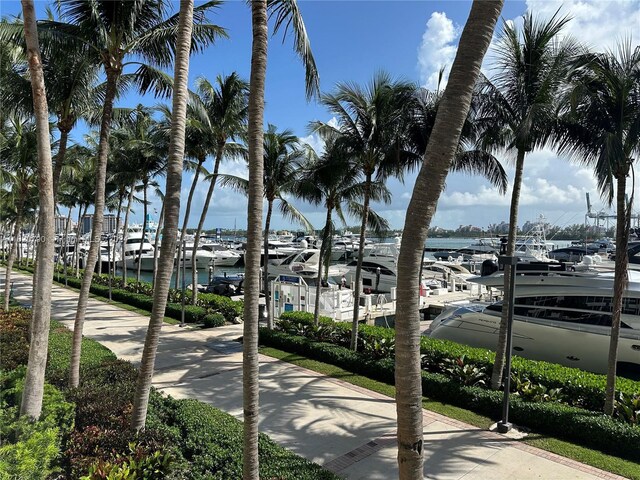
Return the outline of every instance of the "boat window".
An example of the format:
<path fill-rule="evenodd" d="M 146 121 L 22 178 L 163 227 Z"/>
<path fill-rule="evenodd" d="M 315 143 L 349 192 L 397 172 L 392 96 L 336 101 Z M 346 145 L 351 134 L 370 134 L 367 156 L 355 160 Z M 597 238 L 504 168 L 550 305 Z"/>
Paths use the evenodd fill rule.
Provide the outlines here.
<path fill-rule="evenodd" d="M 387 275 L 394 276 L 396 274 L 389 269 L 383 266 L 373 262 L 363 262 L 362 267 L 363 271 L 373 274 L 377 274 L 377 269 L 379 266 L 381 275 Z"/>
<path fill-rule="evenodd" d="M 497 302 L 493 304 L 492 304 L 487 307 L 486 306 L 486 310 L 497 312 L 502 312 L 502 302 Z"/>
<path fill-rule="evenodd" d="M 280 265 L 288 265 L 292 263 L 293 261 L 297 256 L 297 254 L 295 254 L 286 258 L 286 259 L 282 261 Z"/>

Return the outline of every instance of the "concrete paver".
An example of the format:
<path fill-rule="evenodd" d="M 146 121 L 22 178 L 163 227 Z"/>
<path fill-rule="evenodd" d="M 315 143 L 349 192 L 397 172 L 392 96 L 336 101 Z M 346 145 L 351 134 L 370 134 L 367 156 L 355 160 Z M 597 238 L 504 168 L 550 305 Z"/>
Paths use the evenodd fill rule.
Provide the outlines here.
<path fill-rule="evenodd" d="M 395 433 L 396 413 L 393 399 L 266 356 L 260 356 L 260 429 L 281 445 L 350 479 L 387 479 L 397 477 Z M 623 478 L 505 438 L 425 410 L 425 478 L 442 480 L 455 479 L 570 479 Z M 232 341 L 242 335 L 242 325 L 231 325 L 208 330 L 194 330 L 166 324 L 161 333 L 153 385 L 176 398 L 194 398 L 211 404 L 241 419 L 242 415 L 242 346 Z M 90 298 L 83 334 L 106 345 L 119 357 L 137 363 L 140 359 L 149 318 Z M 54 286 L 52 294 L 52 316 L 73 329 L 77 292 Z M 14 295 L 17 300 L 31 303 L 31 277 L 14 273 Z"/>

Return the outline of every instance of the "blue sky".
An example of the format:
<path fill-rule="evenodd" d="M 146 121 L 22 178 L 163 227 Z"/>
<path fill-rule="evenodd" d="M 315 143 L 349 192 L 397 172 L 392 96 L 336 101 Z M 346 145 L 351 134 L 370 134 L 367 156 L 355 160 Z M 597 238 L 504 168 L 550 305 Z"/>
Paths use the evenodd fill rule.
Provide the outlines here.
<path fill-rule="evenodd" d="M 452 61 L 458 39 L 471 5 L 470 1 L 334 1 L 316 0 L 299 2 L 320 74 L 322 91 L 331 91 L 337 82 L 347 81 L 365 83 L 379 70 L 432 87 L 433 74 Z M 584 222 L 584 193 L 590 190 L 593 199 L 597 199 L 595 185 L 588 170 L 571 165 L 548 150 L 535 152 L 526 160 L 520 224 L 533 219 L 543 212 L 551 222 L 561 225 Z M 635 46 L 640 38 L 640 0 L 542 0 L 506 1 L 502 14 L 504 20 L 516 20 L 529 9 L 541 16 L 550 16 L 558 9 L 574 17 L 566 32 L 597 49 L 612 47 L 617 39 L 630 35 Z M 307 125 L 310 120 L 330 121 L 331 117 L 322 106 L 313 101 L 307 102 L 304 95 L 304 70 L 293 52 L 290 40 L 285 40 L 279 35 L 270 39 L 266 92 L 265 121 L 293 131 L 316 147 L 318 140 L 308 134 Z M 484 181 L 476 177 L 450 175 L 432 224 L 448 228 L 469 224 L 484 227 L 508 219 L 509 195 L 501 197 Z M 230 38 L 219 42 L 205 53 L 191 58 L 190 81 L 201 75 L 211 78 L 236 71 L 245 78 L 249 77 L 251 38 L 250 10 L 244 1 L 228 1 L 210 16 L 211 21 L 227 29 Z M 218 188 L 206 222 L 206 228 L 246 226 L 246 201 L 236 194 Z M 397 229 L 404 224 L 404 212 L 412 191 L 414 176 L 408 176 L 403 184 L 391 179 L 389 186 L 393 193 L 392 205 L 375 207 Z M 298 205 L 317 228 L 321 227 L 325 216 L 310 205 Z M 119 105 L 132 107 L 139 102 L 152 106 L 158 100 L 129 93 Z M 9 15 L 19 12 L 19 1 L 0 0 L 0 14 Z M 201 182 L 196 191 L 194 210 L 204 201 L 207 186 Z M 244 165 L 228 163 L 221 167 L 225 172 L 244 175 Z M 273 222 L 274 228 L 293 228 L 289 223 L 276 216 Z M 185 200 L 191 180 L 191 175 L 184 175 L 182 196 Z M 491 75 L 491 54 L 485 61 L 485 71 Z M 49 2 L 36 2 L 40 14 Z M 190 225 L 197 224 L 196 214 L 192 214 Z M 82 130 L 78 130 L 73 136 L 80 140 Z M 139 213 L 133 219 L 142 220 Z M 159 202 L 153 204 L 159 211 Z"/>

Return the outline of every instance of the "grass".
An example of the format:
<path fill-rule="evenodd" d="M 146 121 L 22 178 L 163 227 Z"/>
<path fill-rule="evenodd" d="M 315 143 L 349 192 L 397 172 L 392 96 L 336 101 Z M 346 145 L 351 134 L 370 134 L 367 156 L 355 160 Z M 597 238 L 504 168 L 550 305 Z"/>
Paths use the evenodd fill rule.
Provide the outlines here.
<path fill-rule="evenodd" d="M 535 433 L 531 433 L 521 442 L 603 470 L 635 480 L 640 480 L 640 465 L 630 461 L 626 460 L 555 438 Z M 395 398 L 395 387 L 343 369 L 333 365 L 310 359 L 301 355 L 292 353 L 269 347 L 260 347 L 260 353 L 352 384 L 367 389 Z M 495 420 L 462 408 L 442 403 L 423 396 L 422 404 L 424 409 L 461 421 L 482 429 L 488 429 Z"/>

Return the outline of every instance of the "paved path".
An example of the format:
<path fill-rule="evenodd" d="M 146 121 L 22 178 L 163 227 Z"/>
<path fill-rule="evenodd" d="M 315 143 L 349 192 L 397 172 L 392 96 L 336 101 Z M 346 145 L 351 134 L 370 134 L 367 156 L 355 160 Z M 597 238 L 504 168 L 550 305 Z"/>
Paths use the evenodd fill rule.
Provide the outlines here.
<path fill-rule="evenodd" d="M 395 434 L 396 423 L 394 401 L 388 397 L 266 356 L 260 356 L 260 430 L 285 447 L 349 479 L 385 480 L 397 477 Z M 519 479 L 617 479 L 622 478 L 448 418 L 424 410 L 425 460 L 425 479 Z M 153 385 L 176 398 L 197 398 L 242 419 L 241 345 L 232 341 L 242 335 L 242 326 L 235 325 L 206 330 L 194 330 L 166 324 L 162 330 Z M 138 363 L 142 349 L 148 318 L 97 300 L 90 300 L 83 334 L 108 347 L 120 358 Z M 72 329 L 78 293 L 54 285 L 52 316 Z M 28 304 L 31 300 L 31 278 L 15 273 L 14 294 L 17 300 Z M 1 272 L 0 288 L 5 278 Z"/>

